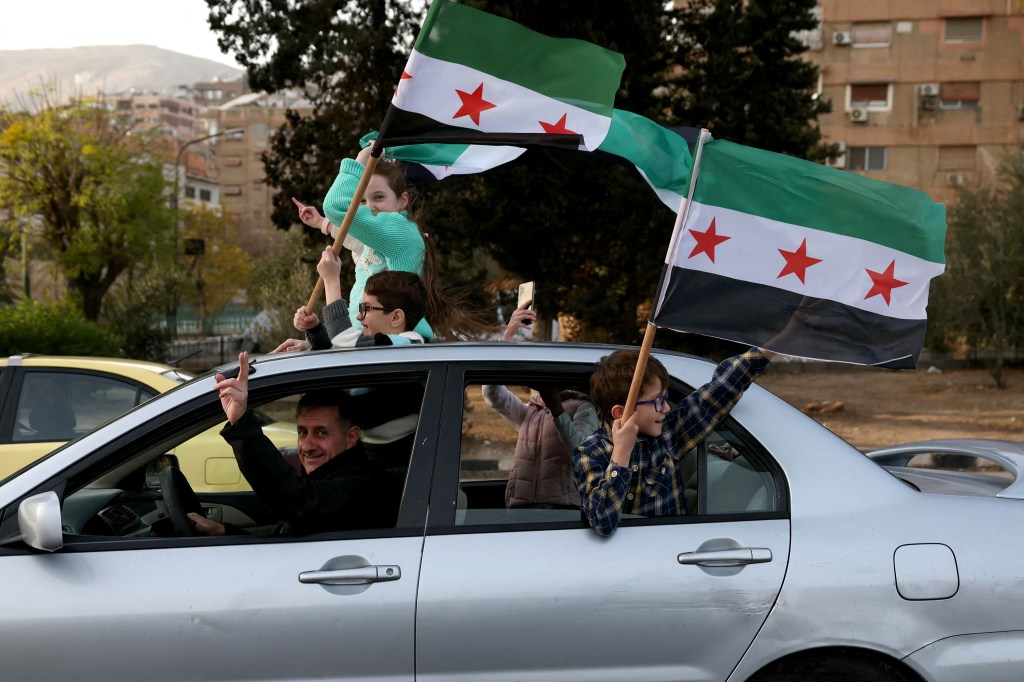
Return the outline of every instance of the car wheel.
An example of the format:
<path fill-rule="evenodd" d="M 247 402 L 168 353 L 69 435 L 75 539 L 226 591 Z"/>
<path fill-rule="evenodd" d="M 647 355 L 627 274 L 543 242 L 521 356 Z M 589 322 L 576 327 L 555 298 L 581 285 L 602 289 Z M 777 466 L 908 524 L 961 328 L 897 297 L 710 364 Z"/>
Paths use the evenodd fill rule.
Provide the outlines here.
<path fill-rule="evenodd" d="M 840 653 L 832 652 L 807 655 L 783 660 L 769 666 L 751 678 L 748 682 L 911 682 L 911 678 L 889 662 L 867 653 L 854 651 L 844 651 Z"/>

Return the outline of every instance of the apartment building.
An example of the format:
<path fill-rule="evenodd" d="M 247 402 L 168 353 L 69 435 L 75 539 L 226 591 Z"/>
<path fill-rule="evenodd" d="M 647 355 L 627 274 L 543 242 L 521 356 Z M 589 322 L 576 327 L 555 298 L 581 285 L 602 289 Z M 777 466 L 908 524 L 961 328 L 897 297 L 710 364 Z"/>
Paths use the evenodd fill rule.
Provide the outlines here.
<path fill-rule="evenodd" d="M 991 182 L 1001 161 L 1021 144 L 1024 118 L 1024 3 L 1020 0 L 825 0 L 819 5 L 820 29 L 802 36 L 810 49 L 805 55 L 821 67 L 820 94 L 833 102 L 833 112 L 819 119 L 826 138 L 839 144 L 842 152 L 835 165 L 889 182 L 922 189 L 938 201 L 953 201 L 957 186 L 979 186 Z"/>
<path fill-rule="evenodd" d="M 187 96 L 173 96 L 139 93 L 129 93 L 114 96 L 113 103 L 115 110 L 129 118 L 133 125 L 142 130 L 157 130 L 161 135 L 182 140 L 191 139 L 205 129 L 205 125 L 200 116 L 201 108 Z"/>
<path fill-rule="evenodd" d="M 266 184 L 261 155 L 270 148 L 270 137 L 285 121 L 285 112 L 290 108 L 304 113 L 310 109 L 309 102 L 294 94 L 283 92 L 274 94 L 260 93 L 244 94 L 220 106 L 209 110 L 209 114 L 220 130 L 241 129 L 242 134 L 225 136 L 217 140 L 217 154 L 220 189 L 220 204 L 223 211 L 235 217 L 240 227 L 248 252 L 258 256 L 267 253 L 279 236 L 271 221 L 273 188 Z"/>

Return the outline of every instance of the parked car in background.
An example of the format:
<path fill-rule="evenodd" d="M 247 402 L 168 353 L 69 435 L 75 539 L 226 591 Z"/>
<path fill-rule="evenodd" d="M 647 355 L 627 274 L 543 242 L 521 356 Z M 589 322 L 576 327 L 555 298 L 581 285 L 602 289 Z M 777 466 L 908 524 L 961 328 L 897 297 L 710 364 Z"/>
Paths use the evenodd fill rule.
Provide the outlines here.
<path fill-rule="evenodd" d="M 940 439 L 912 442 L 887 447 L 867 453 L 871 458 L 906 483 L 921 491 L 954 495 L 1013 498 L 1024 495 L 1024 443 L 1006 440 L 973 438 L 969 439 Z"/>
<path fill-rule="evenodd" d="M 1017 470 L 991 495 L 963 495 L 911 483 L 756 384 L 706 440 L 682 457 L 687 515 L 625 518 L 612 537 L 598 537 L 575 508 L 505 507 L 508 468 L 471 429 L 482 384 L 583 389 L 596 362 L 615 347 L 570 344 L 437 344 L 282 354 L 256 358 L 250 378 L 250 405 L 275 415 L 294 408 L 296 396 L 314 389 L 346 390 L 370 404 L 380 424 L 363 422 L 367 456 L 384 459 L 403 484 L 396 522 L 361 519 L 368 528 L 299 536 L 276 535 L 274 515 L 250 492 L 202 492 L 187 472 L 200 511 L 245 532 L 221 537 L 188 537 L 173 520 L 184 515 L 187 488 L 159 468 L 224 419 L 211 374 L 193 379 L 64 446 L 0 484 L 0 661 L 15 679 L 278 680 L 646 681 L 765 682 L 1017 682 L 1024 667 L 1024 544 L 1018 538 L 1024 515 Z M 713 363 L 681 354 L 654 351 L 669 371 L 671 402 L 711 379 Z"/>
<path fill-rule="evenodd" d="M 165 364 L 114 358 L 32 355 L 21 355 L 0 359 L 0 481 L 50 452 L 63 443 L 73 439 L 192 378 L 191 374 Z M 188 451 L 176 453 L 183 469 L 192 473 L 195 487 L 202 490 L 249 490 L 232 458 L 209 458 L 210 444 L 221 441 L 214 428 L 203 437 L 191 443 Z M 295 447 L 294 423 L 286 422 L 277 424 L 265 417 L 271 438 L 282 447 Z"/>

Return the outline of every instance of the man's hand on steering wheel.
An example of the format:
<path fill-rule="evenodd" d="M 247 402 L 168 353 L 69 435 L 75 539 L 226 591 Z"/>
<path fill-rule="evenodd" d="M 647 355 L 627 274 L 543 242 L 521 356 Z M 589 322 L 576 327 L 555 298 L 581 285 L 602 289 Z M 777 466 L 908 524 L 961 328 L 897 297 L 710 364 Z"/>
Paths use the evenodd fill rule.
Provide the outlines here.
<path fill-rule="evenodd" d="M 221 536 L 225 534 L 225 526 L 218 522 L 212 520 L 198 513 L 191 512 L 186 515 L 194 524 L 197 532 L 203 535 L 212 536 Z"/>

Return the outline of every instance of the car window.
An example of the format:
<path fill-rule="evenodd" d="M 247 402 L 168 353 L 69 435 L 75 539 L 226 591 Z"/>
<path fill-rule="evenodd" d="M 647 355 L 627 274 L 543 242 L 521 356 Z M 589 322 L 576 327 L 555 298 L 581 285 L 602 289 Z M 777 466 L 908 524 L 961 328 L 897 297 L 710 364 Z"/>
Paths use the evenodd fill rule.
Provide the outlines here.
<path fill-rule="evenodd" d="M 699 491 L 699 514 L 734 514 L 778 511 L 780 503 L 779 487 L 765 457 L 754 447 L 734 433 L 728 426 L 717 428 L 695 451 L 703 461 L 704 484 Z"/>
<path fill-rule="evenodd" d="M 18 442 L 60 441 L 74 438 L 116 417 L 154 396 L 156 391 L 128 381 L 94 374 L 52 371 L 28 371 L 24 374 L 18 399 L 13 441 Z"/>
<path fill-rule="evenodd" d="M 573 481 L 569 450 L 551 419 L 547 417 L 543 401 L 537 391 L 523 385 L 471 383 L 465 387 L 456 525 L 527 523 L 579 522 L 581 518 L 579 496 Z M 574 417 L 587 397 L 582 392 L 566 396 L 564 404 L 570 417 Z M 587 402 L 585 409 L 593 409 Z"/>
<path fill-rule="evenodd" d="M 302 536 L 330 532 L 395 528 L 416 437 L 425 384 L 425 375 L 377 381 L 365 377 L 323 386 L 303 384 L 309 391 L 251 391 L 249 412 L 231 428 L 213 391 L 206 402 L 167 425 L 139 427 L 154 430 L 133 440 L 141 444 L 113 454 L 70 481 L 61 512 L 67 542 L 95 542 L 96 538 L 131 540 L 195 535 L 196 524 L 188 521 L 189 529 L 182 529 L 183 515 L 175 509 L 193 512 L 221 527 L 217 532 L 237 540 L 249 537 Z M 309 439 L 300 450 L 300 434 Z M 347 491 L 344 498 L 335 495 L 341 487 Z"/>
<path fill-rule="evenodd" d="M 537 390 L 544 390 L 545 380 L 540 376 L 528 385 L 466 380 L 463 398 L 463 418 L 455 526 L 578 523 L 582 520 L 580 496 L 575 484 L 567 440 L 572 434 L 556 427 L 550 417 L 544 418 L 544 402 Z M 773 513 L 780 511 L 783 498 L 778 469 L 754 438 L 728 418 L 702 442 L 675 464 L 674 479 L 679 481 L 679 496 L 686 513 L 678 515 L 682 522 L 698 516 Z M 561 380 L 559 389 L 570 386 L 579 393 L 562 392 L 567 414 L 574 418 L 592 407 L 585 396 L 587 374 Z M 670 389 L 671 408 L 692 389 L 675 383 Z M 643 525 L 651 520 L 642 514 L 624 515 L 623 525 Z M 592 421 L 580 420 L 591 431 L 597 426 L 595 413 Z"/>

